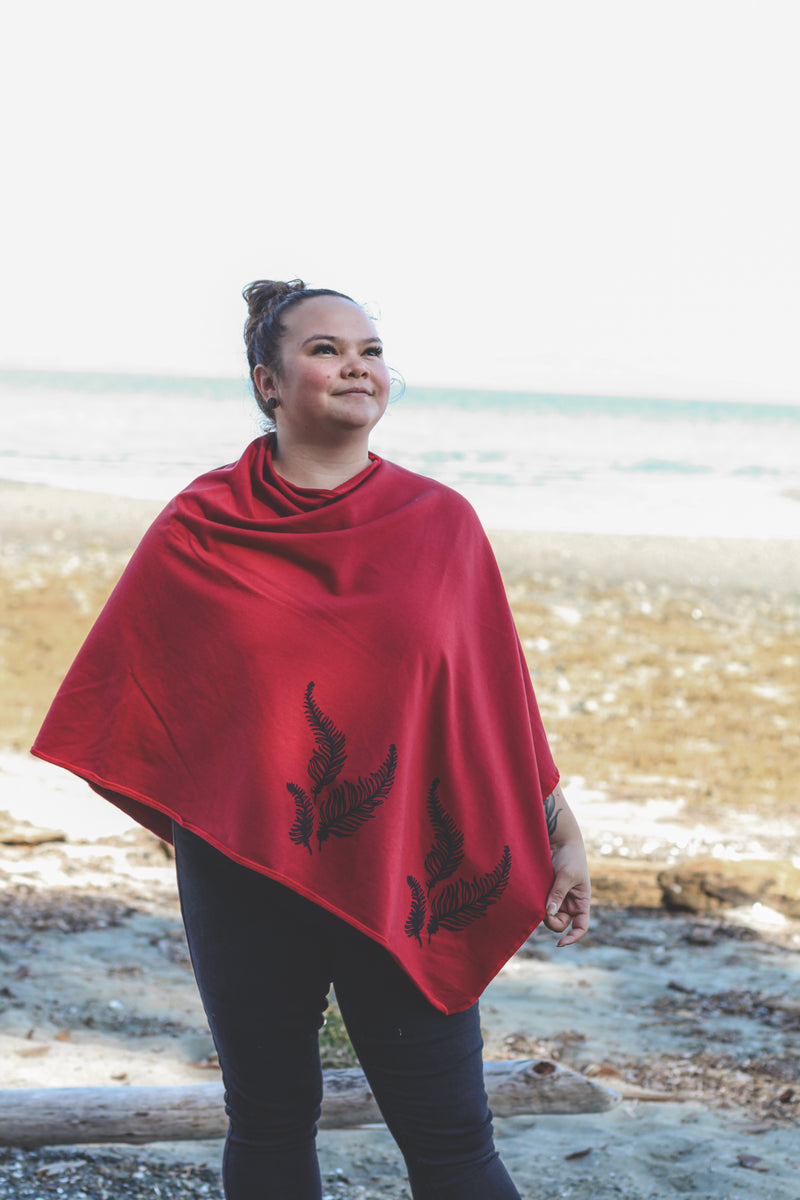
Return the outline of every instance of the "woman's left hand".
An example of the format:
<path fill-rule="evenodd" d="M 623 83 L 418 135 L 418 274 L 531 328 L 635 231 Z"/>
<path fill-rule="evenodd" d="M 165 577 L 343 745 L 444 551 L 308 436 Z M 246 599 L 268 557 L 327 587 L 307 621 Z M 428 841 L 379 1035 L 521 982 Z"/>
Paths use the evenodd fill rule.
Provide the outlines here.
<path fill-rule="evenodd" d="M 574 943 L 584 938 L 589 926 L 591 889 L 586 853 L 579 827 L 559 783 L 545 801 L 554 877 L 546 902 L 545 924 L 551 930 L 562 935 L 556 945 L 560 947 Z"/>
<path fill-rule="evenodd" d="M 570 841 L 552 848 L 554 878 L 546 903 L 545 925 L 551 930 L 562 935 L 556 945 L 561 947 L 577 942 L 584 937 L 589 928 L 591 888 L 585 851 L 581 837 L 576 841 Z"/>

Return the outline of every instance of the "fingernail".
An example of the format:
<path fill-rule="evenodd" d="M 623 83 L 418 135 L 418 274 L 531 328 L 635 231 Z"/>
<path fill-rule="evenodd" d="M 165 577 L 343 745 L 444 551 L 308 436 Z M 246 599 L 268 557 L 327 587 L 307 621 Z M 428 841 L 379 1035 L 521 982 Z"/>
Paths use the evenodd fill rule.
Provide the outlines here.
<path fill-rule="evenodd" d="M 552 901 L 547 904 L 546 911 L 548 915 L 555 915 L 558 911 L 558 903 Z"/>

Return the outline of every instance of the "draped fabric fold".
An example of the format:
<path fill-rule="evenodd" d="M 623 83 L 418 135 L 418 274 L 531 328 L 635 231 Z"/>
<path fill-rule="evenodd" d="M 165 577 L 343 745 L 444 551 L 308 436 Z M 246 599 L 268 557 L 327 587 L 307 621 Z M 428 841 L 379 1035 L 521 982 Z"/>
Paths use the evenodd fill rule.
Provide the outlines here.
<path fill-rule="evenodd" d="M 429 999 L 446 1013 L 467 1008 L 542 918 L 552 870 L 542 801 L 558 780 L 497 566 L 485 535 L 468 503 L 444 486 L 379 459 L 342 489 L 314 496 L 289 487 L 272 471 L 268 436 L 254 441 L 236 463 L 204 475 L 173 500 L 148 531 L 69 671 L 33 747 L 33 754 L 75 772 L 143 825 L 170 841 L 174 819 L 228 854 L 328 908 L 388 948 Z"/>

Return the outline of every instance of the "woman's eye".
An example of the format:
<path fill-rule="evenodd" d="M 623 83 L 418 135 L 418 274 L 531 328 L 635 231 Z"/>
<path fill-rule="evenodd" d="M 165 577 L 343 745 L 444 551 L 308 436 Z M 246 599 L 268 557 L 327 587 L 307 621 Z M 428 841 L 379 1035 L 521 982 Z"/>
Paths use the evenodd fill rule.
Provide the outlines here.
<path fill-rule="evenodd" d="M 370 355 L 377 357 L 381 357 L 383 353 L 382 347 L 378 346 L 368 348 L 365 352 L 365 354 Z"/>
<path fill-rule="evenodd" d="M 335 354 L 335 349 L 332 344 L 322 343 L 314 347 L 313 352 L 315 355 L 328 353 Z"/>

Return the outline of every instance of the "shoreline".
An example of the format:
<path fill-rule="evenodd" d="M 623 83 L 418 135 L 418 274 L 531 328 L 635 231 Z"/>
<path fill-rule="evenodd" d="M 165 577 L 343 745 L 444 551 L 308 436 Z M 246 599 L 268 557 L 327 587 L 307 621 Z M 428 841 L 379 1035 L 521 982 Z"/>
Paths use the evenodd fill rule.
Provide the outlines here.
<path fill-rule="evenodd" d="M 486 530 L 505 580 L 512 583 L 523 577 L 555 576 L 567 583 L 620 585 L 635 577 L 651 584 L 668 583 L 689 587 L 733 589 L 789 596 L 800 595 L 800 531 L 797 540 L 624 534 L 492 529 Z M 117 552 L 131 552 L 166 502 L 0 479 L 0 529 L 5 557 L 42 553 L 46 550 L 78 552 L 90 544 Z"/>

